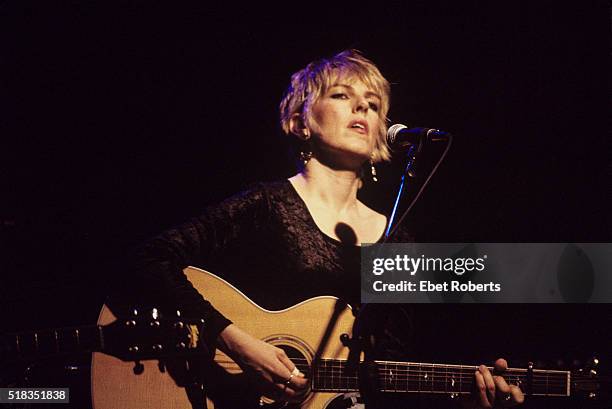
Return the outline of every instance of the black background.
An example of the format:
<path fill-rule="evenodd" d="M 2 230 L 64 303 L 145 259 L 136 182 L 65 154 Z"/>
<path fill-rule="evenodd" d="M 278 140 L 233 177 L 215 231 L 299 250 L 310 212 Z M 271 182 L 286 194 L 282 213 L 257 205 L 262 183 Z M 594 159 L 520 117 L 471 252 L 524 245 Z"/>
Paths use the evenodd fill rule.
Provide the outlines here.
<path fill-rule="evenodd" d="M 548 2 L 509 4 L 470 1 L 443 6 L 430 4 L 317 6 L 304 3 L 271 7 L 174 2 L 8 2 L 0 3 L 1 202 L 2 282 L 0 289 L 3 331 L 92 323 L 113 281 L 120 280 L 113 266 L 129 246 L 200 211 L 205 206 L 238 191 L 255 181 L 279 179 L 293 174 L 293 163 L 286 153 L 287 141 L 279 129 L 277 107 L 291 74 L 312 60 L 350 47 L 362 50 L 393 84 L 390 121 L 446 129 L 456 135 L 451 152 L 406 221 L 420 241 L 461 242 L 610 242 L 612 229 L 608 215 L 612 193 L 612 160 L 609 127 L 610 10 L 607 2 Z M 425 358 L 488 360 L 502 354 L 520 363 L 539 358 L 546 364 L 584 358 L 595 352 L 610 356 L 611 310 L 608 305 L 555 305 L 453 306 L 443 305 L 419 312 L 420 332 L 439 336 L 444 328 L 449 332 L 420 353 Z M 395 165 L 379 170 L 387 178 L 364 199 L 383 211 L 388 209 L 396 180 Z"/>

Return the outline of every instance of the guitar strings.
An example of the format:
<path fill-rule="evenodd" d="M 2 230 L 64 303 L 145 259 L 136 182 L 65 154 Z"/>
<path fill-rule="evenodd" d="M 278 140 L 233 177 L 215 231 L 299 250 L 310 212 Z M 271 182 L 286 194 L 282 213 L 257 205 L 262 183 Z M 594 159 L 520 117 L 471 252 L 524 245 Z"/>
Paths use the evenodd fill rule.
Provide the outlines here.
<path fill-rule="evenodd" d="M 471 368 L 461 368 L 462 372 L 451 371 L 452 372 L 429 372 L 425 370 L 397 368 L 393 370 L 380 367 L 378 370 L 381 380 L 388 382 L 393 382 L 397 383 L 414 381 L 423 384 L 446 383 L 453 381 L 463 384 L 464 382 L 470 384 L 473 382 L 473 373 Z M 332 381 L 353 380 L 358 377 L 348 375 L 341 373 L 347 369 L 342 362 L 336 362 L 332 365 L 326 365 L 317 367 L 314 372 L 314 379 L 319 381 L 328 379 Z M 534 373 L 532 379 L 532 385 L 539 386 L 545 385 L 549 388 L 558 387 L 565 387 L 567 378 L 566 375 L 556 373 L 542 374 Z M 219 360 L 218 363 L 222 363 L 225 369 L 242 369 L 235 362 L 226 360 L 222 361 Z M 528 374 L 506 374 L 510 382 L 527 378 Z M 295 365 L 304 372 L 308 372 L 309 367 L 300 368 L 300 365 Z M 293 361 L 308 361 L 303 358 L 298 358 Z M 322 361 L 325 362 L 334 362 L 332 361 Z M 471 372 L 463 372 L 467 370 Z"/>
<path fill-rule="evenodd" d="M 396 373 L 406 373 L 429 374 L 432 376 L 463 375 L 472 376 L 477 367 L 470 367 L 466 366 L 450 370 L 444 366 L 436 367 L 430 366 L 417 368 L 417 365 L 406 367 L 397 367 L 393 368 L 385 367 L 379 365 L 378 371 L 392 371 Z M 326 360 L 321 360 L 315 369 L 319 372 L 342 370 L 346 370 L 346 361 Z M 548 372 L 541 370 L 534 370 L 532 375 L 533 379 L 543 378 L 546 379 L 553 379 L 556 377 L 563 380 L 567 379 L 567 373 L 563 372 Z M 530 375 L 524 370 L 519 370 L 519 373 L 513 372 L 513 369 L 509 369 L 503 374 L 507 377 L 514 377 L 525 378 Z M 215 361 L 218 363 L 239 367 L 235 361 L 231 360 L 216 359 Z M 309 368 L 310 364 L 309 360 L 302 358 L 293 358 L 292 362 L 302 362 L 306 363 L 305 368 Z M 304 365 L 296 364 L 299 367 Z"/>

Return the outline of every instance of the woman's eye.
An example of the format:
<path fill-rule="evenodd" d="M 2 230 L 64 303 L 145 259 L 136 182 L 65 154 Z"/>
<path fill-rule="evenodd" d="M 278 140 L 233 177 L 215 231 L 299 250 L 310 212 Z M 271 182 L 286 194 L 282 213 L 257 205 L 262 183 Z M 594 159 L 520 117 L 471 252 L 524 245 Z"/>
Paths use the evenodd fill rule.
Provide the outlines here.
<path fill-rule="evenodd" d="M 379 108 L 377 104 L 372 102 L 370 102 L 369 105 L 370 109 L 376 112 L 377 112 Z"/>
<path fill-rule="evenodd" d="M 349 97 L 346 94 L 342 93 L 335 93 L 334 95 L 333 93 L 331 97 L 335 99 L 346 99 Z"/>

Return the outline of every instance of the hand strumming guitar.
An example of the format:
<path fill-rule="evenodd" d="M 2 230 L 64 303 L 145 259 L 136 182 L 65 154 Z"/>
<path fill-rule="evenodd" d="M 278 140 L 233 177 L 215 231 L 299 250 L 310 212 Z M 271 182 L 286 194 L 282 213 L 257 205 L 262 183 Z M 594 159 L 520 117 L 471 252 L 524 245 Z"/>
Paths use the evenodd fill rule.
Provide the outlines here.
<path fill-rule="evenodd" d="M 308 382 L 296 366 L 287 356 L 283 350 L 254 337 L 239 328 L 235 325 L 231 324 L 222 331 L 218 338 L 218 347 L 240 365 L 243 370 L 255 372 L 262 383 L 262 392 L 267 396 L 283 400 L 290 400 L 300 396 L 301 392 L 305 391 Z"/>

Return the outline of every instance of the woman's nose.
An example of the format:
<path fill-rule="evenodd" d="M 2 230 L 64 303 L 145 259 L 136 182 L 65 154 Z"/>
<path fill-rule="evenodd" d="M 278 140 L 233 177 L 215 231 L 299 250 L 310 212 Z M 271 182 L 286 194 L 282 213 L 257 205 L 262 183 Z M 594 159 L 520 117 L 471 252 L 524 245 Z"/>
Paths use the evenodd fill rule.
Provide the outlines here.
<path fill-rule="evenodd" d="M 365 112 L 369 109 L 369 105 L 367 101 L 363 98 L 358 98 L 356 101 L 355 111 L 358 112 L 362 111 Z"/>

